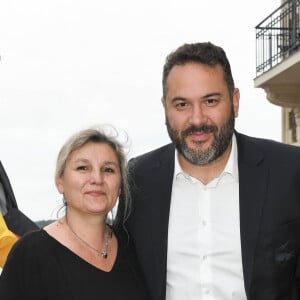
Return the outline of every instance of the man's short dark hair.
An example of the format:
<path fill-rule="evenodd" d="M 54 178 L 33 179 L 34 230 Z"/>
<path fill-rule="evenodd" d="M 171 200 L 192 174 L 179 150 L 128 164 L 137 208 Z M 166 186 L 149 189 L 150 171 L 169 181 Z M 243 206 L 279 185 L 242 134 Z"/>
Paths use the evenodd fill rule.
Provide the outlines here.
<path fill-rule="evenodd" d="M 163 70 L 163 76 L 162 80 L 163 90 L 163 98 L 165 98 L 167 90 L 166 85 L 167 78 L 172 68 L 176 65 L 183 65 L 187 63 L 199 63 L 207 65 L 212 66 L 220 65 L 224 72 L 224 78 L 227 84 L 230 96 L 232 98 L 234 90 L 234 81 L 232 76 L 230 64 L 227 58 L 225 51 L 220 47 L 208 42 L 202 43 L 184 44 L 171 53 L 167 56 Z"/>

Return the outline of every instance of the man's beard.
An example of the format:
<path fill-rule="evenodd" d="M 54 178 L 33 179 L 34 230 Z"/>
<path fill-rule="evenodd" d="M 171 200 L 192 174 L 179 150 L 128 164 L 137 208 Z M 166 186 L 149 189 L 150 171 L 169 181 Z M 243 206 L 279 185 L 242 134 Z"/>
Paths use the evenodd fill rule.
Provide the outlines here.
<path fill-rule="evenodd" d="M 208 125 L 204 124 L 199 126 L 195 126 L 193 125 L 181 132 L 181 135 L 178 130 L 174 130 L 171 127 L 168 119 L 166 115 L 166 124 L 169 136 L 180 154 L 188 161 L 193 164 L 200 165 L 205 165 L 213 161 L 222 156 L 230 144 L 234 130 L 235 120 L 233 107 L 232 107 L 230 115 L 225 124 L 220 128 L 220 132 L 218 134 L 218 128 L 214 125 Z M 211 146 L 207 149 L 203 150 L 199 149 L 189 148 L 185 140 L 188 134 L 199 132 L 207 133 L 211 132 L 214 136 L 214 140 Z M 204 142 L 200 141 L 193 141 L 194 144 L 200 145 Z"/>

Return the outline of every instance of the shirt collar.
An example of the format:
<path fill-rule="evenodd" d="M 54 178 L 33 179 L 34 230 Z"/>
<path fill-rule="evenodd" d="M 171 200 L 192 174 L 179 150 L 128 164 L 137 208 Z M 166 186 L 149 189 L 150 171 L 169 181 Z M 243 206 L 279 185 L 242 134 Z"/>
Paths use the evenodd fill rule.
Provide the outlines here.
<path fill-rule="evenodd" d="M 231 175 L 234 179 L 238 180 L 238 159 L 237 144 L 235 134 L 233 134 L 232 141 L 232 147 L 229 158 L 224 169 L 222 173 L 227 173 Z"/>

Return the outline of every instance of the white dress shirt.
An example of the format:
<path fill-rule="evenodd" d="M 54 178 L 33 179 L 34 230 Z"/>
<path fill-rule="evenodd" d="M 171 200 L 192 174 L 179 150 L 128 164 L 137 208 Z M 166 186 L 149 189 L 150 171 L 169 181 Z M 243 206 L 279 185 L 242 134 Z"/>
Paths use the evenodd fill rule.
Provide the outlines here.
<path fill-rule="evenodd" d="M 204 185 L 198 180 L 183 172 L 180 167 L 176 153 L 170 212 L 168 240 L 167 279 L 166 300 L 247 300 L 245 293 L 242 266 L 240 234 L 239 207 L 239 188 L 236 140 L 233 136 L 232 148 L 229 159 L 224 170 L 219 177 Z"/>

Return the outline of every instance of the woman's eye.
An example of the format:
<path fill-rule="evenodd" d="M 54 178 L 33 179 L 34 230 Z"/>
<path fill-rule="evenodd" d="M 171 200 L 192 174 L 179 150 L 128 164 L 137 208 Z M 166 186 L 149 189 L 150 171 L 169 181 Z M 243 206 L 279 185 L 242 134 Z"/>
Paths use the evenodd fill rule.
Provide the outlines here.
<path fill-rule="evenodd" d="M 111 173 L 115 172 L 114 171 L 114 169 L 110 168 L 104 168 L 104 172 Z"/>
<path fill-rule="evenodd" d="M 78 165 L 77 170 L 82 171 L 84 171 L 88 169 L 88 167 L 86 166 L 79 166 Z"/>

